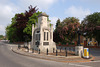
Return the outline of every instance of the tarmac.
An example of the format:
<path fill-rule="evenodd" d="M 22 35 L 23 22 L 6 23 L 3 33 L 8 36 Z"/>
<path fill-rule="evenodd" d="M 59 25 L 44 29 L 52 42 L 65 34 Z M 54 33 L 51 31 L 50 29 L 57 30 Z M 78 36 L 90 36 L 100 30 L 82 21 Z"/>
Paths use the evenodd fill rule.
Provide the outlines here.
<path fill-rule="evenodd" d="M 96 58 L 93 56 L 91 54 L 89 59 L 82 58 L 78 56 L 66 56 L 68 57 L 64 56 L 57 56 L 51 55 L 41 54 L 29 52 L 23 51 L 22 49 L 18 49 L 17 46 L 18 45 L 8 45 L 10 46 L 12 51 L 17 54 L 29 57 L 34 58 L 42 59 L 47 60 L 59 62 L 72 63 L 86 62 L 89 62 L 94 60 Z"/>

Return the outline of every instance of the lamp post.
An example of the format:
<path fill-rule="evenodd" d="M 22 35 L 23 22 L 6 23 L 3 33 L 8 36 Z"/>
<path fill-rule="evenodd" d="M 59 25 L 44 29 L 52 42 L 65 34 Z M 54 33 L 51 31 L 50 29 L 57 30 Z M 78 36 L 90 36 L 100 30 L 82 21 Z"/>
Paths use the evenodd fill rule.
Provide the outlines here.
<path fill-rule="evenodd" d="M 75 54 L 81 57 L 83 53 L 83 46 L 81 46 L 80 42 L 80 38 L 81 32 L 79 28 L 78 29 L 77 33 L 78 35 L 78 42 L 76 47 L 75 45 Z"/>
<path fill-rule="evenodd" d="M 77 46 L 80 46 L 80 38 L 81 32 L 79 28 L 78 27 L 78 32 L 77 30 L 78 36 L 78 42 Z"/>
<path fill-rule="evenodd" d="M 87 32 L 85 32 L 83 33 L 84 39 L 84 47 L 88 46 L 87 45 L 87 40 L 86 36 Z"/>

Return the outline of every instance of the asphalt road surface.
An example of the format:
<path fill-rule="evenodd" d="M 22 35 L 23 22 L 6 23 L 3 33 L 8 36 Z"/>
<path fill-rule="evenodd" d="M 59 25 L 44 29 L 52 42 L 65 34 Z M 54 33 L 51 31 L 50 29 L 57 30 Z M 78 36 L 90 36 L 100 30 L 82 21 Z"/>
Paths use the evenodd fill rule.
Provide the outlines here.
<path fill-rule="evenodd" d="M 98 53 L 100 53 L 100 51 L 95 51 L 97 52 L 93 54 L 97 56 L 98 58 L 98 60 L 96 59 L 95 61 L 83 63 L 65 63 L 52 61 L 40 59 L 34 58 L 29 57 L 20 55 L 15 53 L 11 51 L 11 48 L 4 43 L 2 42 L 0 42 L 0 67 L 100 67 L 100 55 Z M 98 56 L 97 55 L 95 54 L 98 54 Z"/>

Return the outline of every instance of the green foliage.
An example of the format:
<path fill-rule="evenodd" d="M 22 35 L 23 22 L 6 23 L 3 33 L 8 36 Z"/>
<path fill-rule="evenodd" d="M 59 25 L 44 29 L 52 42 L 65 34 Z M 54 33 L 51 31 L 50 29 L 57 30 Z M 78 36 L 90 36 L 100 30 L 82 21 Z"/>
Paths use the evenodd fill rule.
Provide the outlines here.
<path fill-rule="evenodd" d="M 39 12 L 35 13 L 30 17 L 29 16 L 29 20 L 27 24 L 25 29 L 22 31 L 30 35 L 31 37 L 32 35 L 32 24 L 34 24 L 35 25 L 37 21 L 38 23 L 38 17 L 37 16 L 41 13 L 43 13 L 38 11 Z"/>
<path fill-rule="evenodd" d="M 83 32 L 87 32 L 87 37 L 91 38 L 94 37 L 100 44 L 100 12 L 96 12 L 94 13 L 89 15 L 84 18 L 84 21 L 83 19 L 81 26 L 82 24 L 82 28 Z"/>
<path fill-rule="evenodd" d="M 57 29 L 58 25 L 60 25 L 61 22 L 59 18 L 56 23 L 56 27 Z"/>
<path fill-rule="evenodd" d="M 31 32 L 32 28 L 31 28 L 33 23 L 34 25 L 37 20 L 37 16 L 38 16 L 40 12 L 37 12 L 38 8 L 37 10 L 35 6 L 34 9 L 30 4 L 29 9 L 28 11 L 25 11 L 25 13 L 21 13 L 17 14 L 13 17 L 11 22 L 13 22 L 11 24 L 6 27 L 6 35 L 9 41 L 10 40 L 12 42 L 23 42 L 26 41 L 24 42 L 29 41 L 31 40 Z M 25 31 L 25 32 L 22 31 L 26 30 Z"/>
<path fill-rule="evenodd" d="M 16 42 L 16 39 L 12 38 L 16 36 L 16 32 L 15 34 L 16 28 L 11 27 L 11 25 L 10 25 L 6 27 L 6 33 L 8 40 L 10 40 L 12 43 L 15 39 Z"/>
<path fill-rule="evenodd" d="M 54 40 L 56 43 L 61 42 L 62 44 L 66 43 L 64 44 L 68 43 L 71 43 L 72 45 L 72 41 L 76 39 L 77 37 L 77 32 L 79 25 L 80 27 L 79 19 L 78 19 L 74 17 L 69 17 L 65 19 L 61 22 L 60 21 L 58 18 L 56 25 L 56 28 L 54 32 Z"/>
<path fill-rule="evenodd" d="M 0 35 L 0 38 L 5 37 L 2 35 Z"/>
<path fill-rule="evenodd" d="M 69 17 L 65 19 L 62 21 L 62 23 L 63 25 L 71 23 L 75 23 L 79 22 L 79 19 L 75 17 Z"/>
<path fill-rule="evenodd" d="M 4 38 L 4 36 L 2 35 L 0 35 L 0 40 L 3 40 Z"/>
<path fill-rule="evenodd" d="M 50 17 L 47 17 L 47 21 L 50 22 L 52 21 L 48 18 Z"/>
<path fill-rule="evenodd" d="M 13 42 L 18 40 L 18 36 L 16 35 L 16 31 L 17 31 L 16 27 L 14 27 L 12 26 L 16 23 L 17 13 L 12 19 L 11 23 L 12 21 L 12 23 L 6 27 L 6 35 L 9 41 L 10 39 L 10 42 Z"/>

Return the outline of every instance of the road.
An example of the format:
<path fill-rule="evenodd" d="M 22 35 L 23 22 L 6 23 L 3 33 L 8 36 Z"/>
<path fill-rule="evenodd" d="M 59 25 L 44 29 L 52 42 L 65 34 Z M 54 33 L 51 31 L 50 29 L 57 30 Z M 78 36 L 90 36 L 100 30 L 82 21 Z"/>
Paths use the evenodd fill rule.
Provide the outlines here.
<path fill-rule="evenodd" d="M 34 58 L 29 57 L 20 55 L 15 53 L 11 51 L 11 48 L 4 43 L 2 42 L 0 42 L 0 67 L 100 67 L 100 60 L 99 60 L 91 61 L 93 62 L 79 63 L 65 63 L 52 61 L 40 59 Z M 98 56 L 99 59 L 100 59 L 100 57 L 99 56 L 100 56 L 99 54 Z M 96 50 L 97 54 L 99 53 L 97 52 Z"/>

